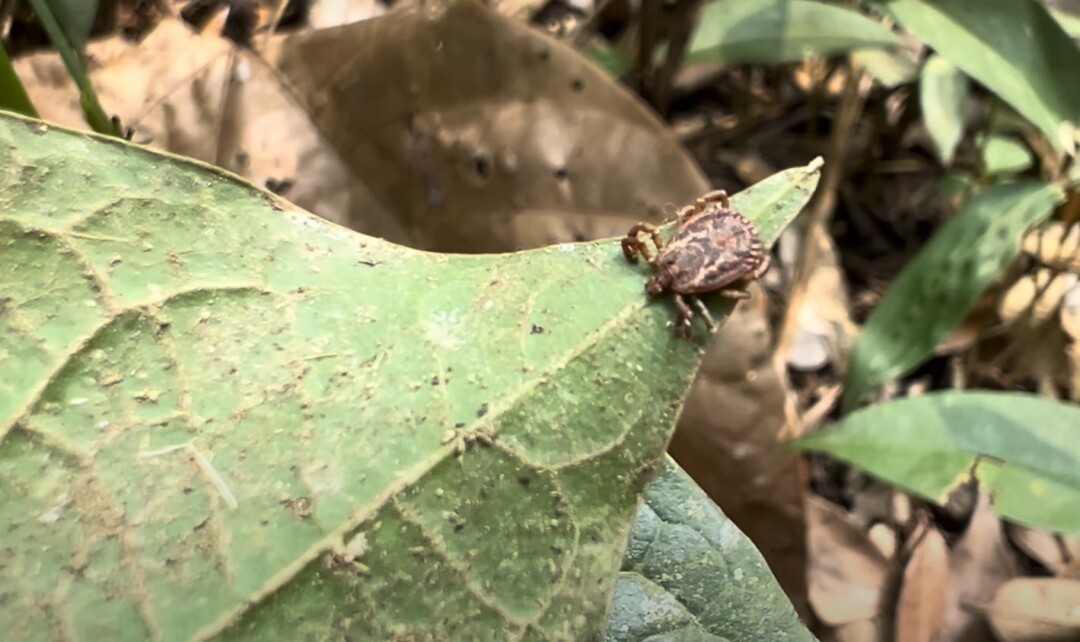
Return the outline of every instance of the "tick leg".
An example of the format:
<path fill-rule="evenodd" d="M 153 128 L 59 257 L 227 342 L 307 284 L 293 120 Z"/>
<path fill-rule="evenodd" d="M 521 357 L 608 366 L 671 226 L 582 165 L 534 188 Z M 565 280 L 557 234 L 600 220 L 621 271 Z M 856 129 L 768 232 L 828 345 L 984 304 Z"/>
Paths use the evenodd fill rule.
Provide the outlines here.
<path fill-rule="evenodd" d="M 730 208 L 729 198 L 725 190 L 713 190 L 698 198 L 695 204 L 697 211 L 701 211 L 708 205 L 712 203 L 719 203 L 722 208 L 726 210 Z"/>
<path fill-rule="evenodd" d="M 733 299 L 748 299 L 752 296 L 748 292 L 738 289 L 726 289 L 718 291 L 721 296 Z"/>
<path fill-rule="evenodd" d="M 690 205 L 679 209 L 676 214 L 677 219 L 680 225 L 681 225 L 691 216 L 699 211 L 694 205 Z"/>
<path fill-rule="evenodd" d="M 640 239 L 638 235 L 642 232 L 649 233 L 658 252 L 659 252 L 662 246 L 662 240 L 655 226 L 648 223 L 638 223 L 631 228 L 627 235 L 622 241 L 622 249 L 627 260 L 633 263 L 637 263 L 637 253 L 645 257 L 646 261 L 652 261 L 651 254 L 646 243 Z"/>
<path fill-rule="evenodd" d="M 710 333 L 711 334 L 715 334 L 718 328 L 716 323 L 708 309 L 700 298 L 696 297 L 693 297 L 693 301 L 699 312 L 702 316 Z"/>
<path fill-rule="evenodd" d="M 635 237 L 628 236 L 621 240 L 622 249 L 625 257 L 630 263 L 637 263 L 639 253 L 645 255 L 647 261 L 649 258 L 648 251 L 644 242 Z"/>
<path fill-rule="evenodd" d="M 692 335 L 692 321 L 694 314 L 681 295 L 676 295 L 674 298 L 678 313 L 675 325 L 675 334 L 682 339 L 690 339 Z"/>
<path fill-rule="evenodd" d="M 751 274 L 751 279 L 757 279 L 761 277 L 767 271 L 770 266 L 771 262 L 771 257 L 766 253 L 762 262 L 758 268 Z"/>

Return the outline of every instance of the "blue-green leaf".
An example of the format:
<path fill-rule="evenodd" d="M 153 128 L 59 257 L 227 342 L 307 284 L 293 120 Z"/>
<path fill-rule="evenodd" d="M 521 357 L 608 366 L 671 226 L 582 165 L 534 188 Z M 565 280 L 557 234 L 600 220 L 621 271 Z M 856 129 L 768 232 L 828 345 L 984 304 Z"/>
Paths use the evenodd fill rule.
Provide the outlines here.
<path fill-rule="evenodd" d="M 812 642 L 816 640 L 800 621 L 760 553 L 696 484 L 669 459 L 647 491 L 644 504 L 639 509 L 612 601 L 606 636 L 606 642 L 638 640 L 688 640 L 718 642 L 726 640 L 767 640 L 777 642 Z"/>
<path fill-rule="evenodd" d="M 957 485 L 967 480 L 971 471 L 994 496 L 996 511 L 1003 517 L 1035 527 L 1080 534 L 1080 408 L 1022 393 L 949 391 L 876 404 L 851 414 L 840 424 L 795 442 L 797 448 L 824 452 L 851 463 L 869 473 L 932 501 L 943 502 Z"/>
<path fill-rule="evenodd" d="M 900 44 L 896 35 L 879 23 L 851 10 L 811 0 L 715 0 L 705 6 L 686 56 L 687 62 L 785 62 L 802 60 L 809 57 L 834 55 L 862 49 L 892 47 Z"/>
<path fill-rule="evenodd" d="M 1017 182 L 990 187 L 977 196 L 954 218 L 947 223 L 895 280 L 863 328 L 854 352 L 848 375 L 844 404 L 849 410 L 876 387 L 913 369 L 961 322 L 982 292 L 1019 254 L 1021 237 L 1029 227 L 1047 216 L 1064 196 L 1060 186 L 1035 182 Z"/>

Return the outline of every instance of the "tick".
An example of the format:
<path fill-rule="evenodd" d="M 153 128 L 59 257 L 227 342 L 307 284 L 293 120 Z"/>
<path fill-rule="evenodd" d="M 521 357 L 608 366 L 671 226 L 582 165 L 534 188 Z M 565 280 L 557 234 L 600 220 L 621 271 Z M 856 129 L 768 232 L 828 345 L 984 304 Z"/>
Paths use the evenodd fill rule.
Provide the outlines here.
<path fill-rule="evenodd" d="M 684 339 L 691 338 L 693 313 L 683 296 L 692 298 L 703 311 L 711 332 L 715 327 L 697 296 L 713 292 L 735 299 L 749 298 L 749 294 L 741 286 L 760 277 L 768 269 L 770 260 L 755 226 L 748 218 L 731 209 L 726 191 L 716 189 L 695 200 L 695 204 L 681 208 L 677 214 L 679 221 L 675 236 L 665 246 L 656 227 L 647 223 L 639 223 L 633 226 L 622 241 L 622 248 L 627 260 L 636 264 L 639 254 L 650 263 L 653 273 L 646 282 L 645 289 L 650 296 L 657 296 L 669 290 L 674 293 L 678 315 L 675 325 L 675 334 Z M 648 234 L 656 248 L 657 256 L 653 258 L 646 242 L 639 237 L 643 233 Z"/>

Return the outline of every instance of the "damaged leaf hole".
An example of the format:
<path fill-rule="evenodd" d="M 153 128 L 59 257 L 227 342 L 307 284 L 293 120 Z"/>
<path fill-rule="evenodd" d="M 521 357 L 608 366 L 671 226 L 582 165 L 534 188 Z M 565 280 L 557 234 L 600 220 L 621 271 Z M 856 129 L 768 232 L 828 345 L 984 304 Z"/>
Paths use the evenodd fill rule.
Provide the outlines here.
<path fill-rule="evenodd" d="M 487 152 L 481 151 L 476 151 L 472 157 L 472 171 L 480 180 L 485 181 L 490 178 L 492 170 L 492 161 L 490 156 Z"/>

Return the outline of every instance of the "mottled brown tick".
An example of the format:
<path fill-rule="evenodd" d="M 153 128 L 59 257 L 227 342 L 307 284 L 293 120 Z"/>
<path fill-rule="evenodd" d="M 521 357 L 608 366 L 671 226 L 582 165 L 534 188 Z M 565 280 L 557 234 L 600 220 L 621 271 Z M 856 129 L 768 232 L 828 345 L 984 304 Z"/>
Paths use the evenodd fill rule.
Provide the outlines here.
<path fill-rule="evenodd" d="M 640 253 L 650 264 L 654 272 L 644 285 L 648 294 L 654 297 L 670 290 L 674 293 L 678 316 L 675 325 L 676 335 L 687 340 L 691 337 L 693 313 L 683 296 L 694 298 L 698 295 L 715 292 L 734 299 L 748 298 L 749 294 L 738 287 L 761 276 L 768 268 L 770 259 L 753 223 L 741 214 L 732 210 L 726 192 L 718 190 L 706 194 L 678 212 L 678 228 L 670 242 L 664 245 L 656 227 L 647 223 L 635 224 L 622 241 L 622 249 L 628 261 L 636 263 Z M 643 233 L 649 234 L 659 254 L 653 258 L 645 241 L 638 236 Z M 706 321 L 712 332 L 715 328 L 705 310 Z"/>

